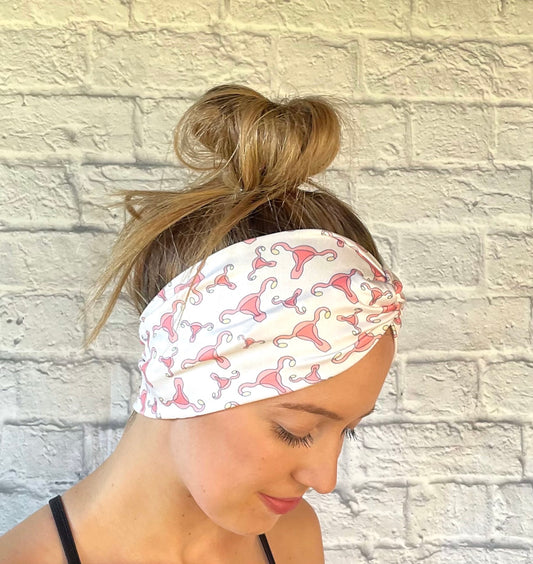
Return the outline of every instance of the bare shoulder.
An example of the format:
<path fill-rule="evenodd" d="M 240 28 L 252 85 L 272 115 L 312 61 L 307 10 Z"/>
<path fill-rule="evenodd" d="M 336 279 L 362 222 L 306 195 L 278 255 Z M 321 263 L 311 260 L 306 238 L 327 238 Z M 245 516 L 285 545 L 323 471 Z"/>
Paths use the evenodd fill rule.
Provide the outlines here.
<path fill-rule="evenodd" d="M 65 560 L 55 524 L 49 506 L 47 505 L 42 507 L 13 528 L 6 532 L 0 539 L 0 563 L 13 564 L 63 564 Z"/>
<path fill-rule="evenodd" d="M 275 560 L 281 564 L 324 564 L 324 553 L 320 523 L 313 507 L 303 498 L 297 508 L 283 516 L 273 528 L 266 534 Z"/>

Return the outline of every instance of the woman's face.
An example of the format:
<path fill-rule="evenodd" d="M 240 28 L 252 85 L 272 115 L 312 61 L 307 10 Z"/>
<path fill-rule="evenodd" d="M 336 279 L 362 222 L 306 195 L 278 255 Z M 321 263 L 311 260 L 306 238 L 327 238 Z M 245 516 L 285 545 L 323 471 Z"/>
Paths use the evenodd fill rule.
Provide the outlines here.
<path fill-rule="evenodd" d="M 213 521 L 223 528 L 242 535 L 257 534 L 269 530 L 280 517 L 264 505 L 259 493 L 282 498 L 300 497 L 311 488 L 324 495 L 335 489 L 337 478 L 337 463 L 345 436 L 345 429 L 353 429 L 365 414 L 371 411 L 377 399 L 393 359 L 394 349 L 393 339 L 390 329 L 366 356 L 355 365 L 333 378 L 298 391 L 223 411 L 173 422 L 171 437 L 172 458 L 177 467 L 181 482 L 201 510 Z M 311 404 L 338 415 L 338 420 L 304 411 L 282 407 L 286 404 Z"/>

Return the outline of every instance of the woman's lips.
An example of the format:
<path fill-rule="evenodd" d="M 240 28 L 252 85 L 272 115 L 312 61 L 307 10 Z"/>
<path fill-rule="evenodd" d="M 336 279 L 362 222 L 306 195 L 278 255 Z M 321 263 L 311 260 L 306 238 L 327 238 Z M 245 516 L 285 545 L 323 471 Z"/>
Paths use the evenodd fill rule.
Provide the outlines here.
<path fill-rule="evenodd" d="M 285 499 L 270 497 L 265 494 L 259 493 L 264 502 L 267 507 L 273 511 L 278 514 L 283 514 L 287 513 L 296 507 L 302 498 L 283 498 Z"/>

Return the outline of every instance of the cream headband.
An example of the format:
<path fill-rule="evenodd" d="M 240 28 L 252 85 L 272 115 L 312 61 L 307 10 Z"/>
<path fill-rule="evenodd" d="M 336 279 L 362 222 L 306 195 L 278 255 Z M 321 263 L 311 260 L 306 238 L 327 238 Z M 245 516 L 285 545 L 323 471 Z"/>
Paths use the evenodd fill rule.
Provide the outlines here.
<path fill-rule="evenodd" d="M 139 337 L 145 348 L 139 366 L 142 376 L 140 391 L 133 407 L 135 411 L 151 418 L 178 419 L 211 413 L 295 391 L 335 376 L 355 364 L 371 350 L 388 328 L 392 329 L 396 353 L 401 311 L 405 302 L 401 283 L 390 270 L 383 268 L 371 254 L 358 244 L 342 236 L 321 229 L 303 229 L 275 233 L 239 242 L 210 255 L 197 275 L 199 263 L 189 268 L 168 283 L 147 306 L 140 317 Z"/>

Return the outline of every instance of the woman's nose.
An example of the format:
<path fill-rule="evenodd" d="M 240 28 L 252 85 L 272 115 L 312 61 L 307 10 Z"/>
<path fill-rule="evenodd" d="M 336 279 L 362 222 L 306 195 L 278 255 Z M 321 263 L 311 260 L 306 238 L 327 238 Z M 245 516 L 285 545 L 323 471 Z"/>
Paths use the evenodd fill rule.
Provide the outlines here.
<path fill-rule="evenodd" d="M 293 477 L 305 486 L 313 488 L 318 494 L 326 494 L 332 492 L 335 488 L 337 481 L 338 458 L 340 454 L 342 445 L 338 446 L 330 443 L 329 445 L 314 445 L 315 448 L 311 447 L 304 457 L 300 461 L 298 468 L 293 474 Z"/>

